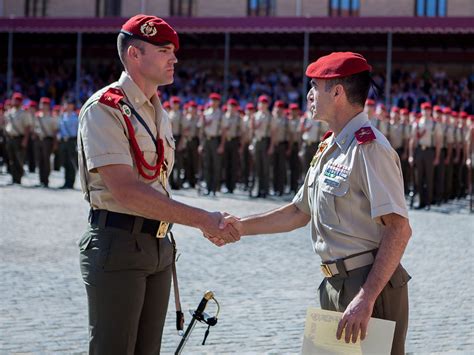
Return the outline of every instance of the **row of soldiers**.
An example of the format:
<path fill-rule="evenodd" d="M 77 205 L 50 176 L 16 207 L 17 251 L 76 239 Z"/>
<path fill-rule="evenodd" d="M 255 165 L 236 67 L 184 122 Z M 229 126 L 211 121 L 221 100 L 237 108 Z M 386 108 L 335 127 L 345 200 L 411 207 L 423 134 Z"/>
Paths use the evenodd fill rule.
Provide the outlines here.
<path fill-rule="evenodd" d="M 61 106 L 51 106 L 51 99 L 46 97 L 41 98 L 39 102 L 31 101 L 23 106 L 24 98 L 21 93 L 14 93 L 11 99 L 0 105 L 0 162 L 2 166 L 6 166 L 8 172 L 12 177 L 12 184 L 21 184 L 24 173 L 25 160 L 27 160 L 31 172 L 39 168 L 39 186 L 48 187 L 51 168 L 51 159 L 54 154 L 54 168 L 59 171 L 60 165 L 64 166 L 65 179 L 62 189 L 72 189 L 75 181 L 77 168 L 77 150 L 76 146 L 78 123 L 78 118 L 73 102 L 68 102 Z"/>

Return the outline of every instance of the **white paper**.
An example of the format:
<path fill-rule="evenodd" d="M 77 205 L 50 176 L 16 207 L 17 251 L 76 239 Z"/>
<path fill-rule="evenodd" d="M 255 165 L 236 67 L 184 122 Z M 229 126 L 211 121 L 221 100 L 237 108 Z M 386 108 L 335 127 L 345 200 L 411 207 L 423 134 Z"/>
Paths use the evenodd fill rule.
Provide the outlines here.
<path fill-rule="evenodd" d="M 317 308 L 310 307 L 307 311 L 302 351 L 302 355 L 323 354 L 390 354 L 396 322 L 374 318 L 370 319 L 368 326 L 366 338 L 362 341 L 359 340 L 355 343 L 345 343 L 343 335 L 339 341 L 336 337 L 336 332 L 339 321 L 342 317 L 342 313 L 338 312 L 328 311 Z"/>

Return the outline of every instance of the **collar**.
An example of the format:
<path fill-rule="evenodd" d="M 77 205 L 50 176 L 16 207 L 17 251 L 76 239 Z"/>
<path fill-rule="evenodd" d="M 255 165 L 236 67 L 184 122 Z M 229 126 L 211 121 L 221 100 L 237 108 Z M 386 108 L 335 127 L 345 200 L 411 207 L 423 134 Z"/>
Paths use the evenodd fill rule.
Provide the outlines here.
<path fill-rule="evenodd" d="M 130 101 L 134 108 L 138 110 L 142 106 L 147 102 L 151 104 L 148 99 L 137 85 L 133 80 L 129 74 L 123 71 L 119 80 L 118 79 L 118 83 L 123 90 L 125 94 Z"/>
<path fill-rule="evenodd" d="M 357 131 L 369 122 L 367 114 L 363 112 L 361 112 L 350 120 L 344 127 L 340 133 L 339 133 L 335 138 L 333 134 L 333 141 L 338 145 L 342 152 L 346 152 L 348 148 L 351 144 L 355 137 L 355 132 Z"/>

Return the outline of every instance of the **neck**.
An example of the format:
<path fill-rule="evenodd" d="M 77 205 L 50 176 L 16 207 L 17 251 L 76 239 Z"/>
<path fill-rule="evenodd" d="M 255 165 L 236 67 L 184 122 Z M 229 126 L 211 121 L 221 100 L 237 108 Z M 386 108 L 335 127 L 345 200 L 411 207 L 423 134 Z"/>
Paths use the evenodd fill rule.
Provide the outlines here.
<path fill-rule="evenodd" d="M 359 107 L 350 106 L 346 108 L 338 111 L 337 111 L 334 116 L 331 120 L 327 122 L 330 128 L 336 136 L 340 133 L 347 124 L 349 122 L 357 115 L 363 111 L 363 108 Z"/>
<path fill-rule="evenodd" d="M 127 69 L 125 70 L 128 74 L 143 93 L 150 101 L 153 96 L 154 96 L 157 90 L 157 84 L 151 82 L 133 70 Z"/>

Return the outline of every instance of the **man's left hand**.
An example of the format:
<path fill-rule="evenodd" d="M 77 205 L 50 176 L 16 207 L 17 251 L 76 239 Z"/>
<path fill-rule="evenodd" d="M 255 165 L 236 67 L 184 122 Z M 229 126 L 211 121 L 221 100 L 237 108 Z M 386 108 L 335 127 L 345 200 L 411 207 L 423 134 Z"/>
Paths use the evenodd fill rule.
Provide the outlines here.
<path fill-rule="evenodd" d="M 351 302 L 346 309 L 339 323 L 336 335 L 337 339 L 341 339 L 342 334 L 345 328 L 345 342 L 349 344 L 352 336 L 352 342 L 356 343 L 360 331 L 361 335 L 360 339 L 364 340 L 366 336 L 367 326 L 373 311 L 374 302 L 366 298 L 363 294 L 359 293 Z"/>

